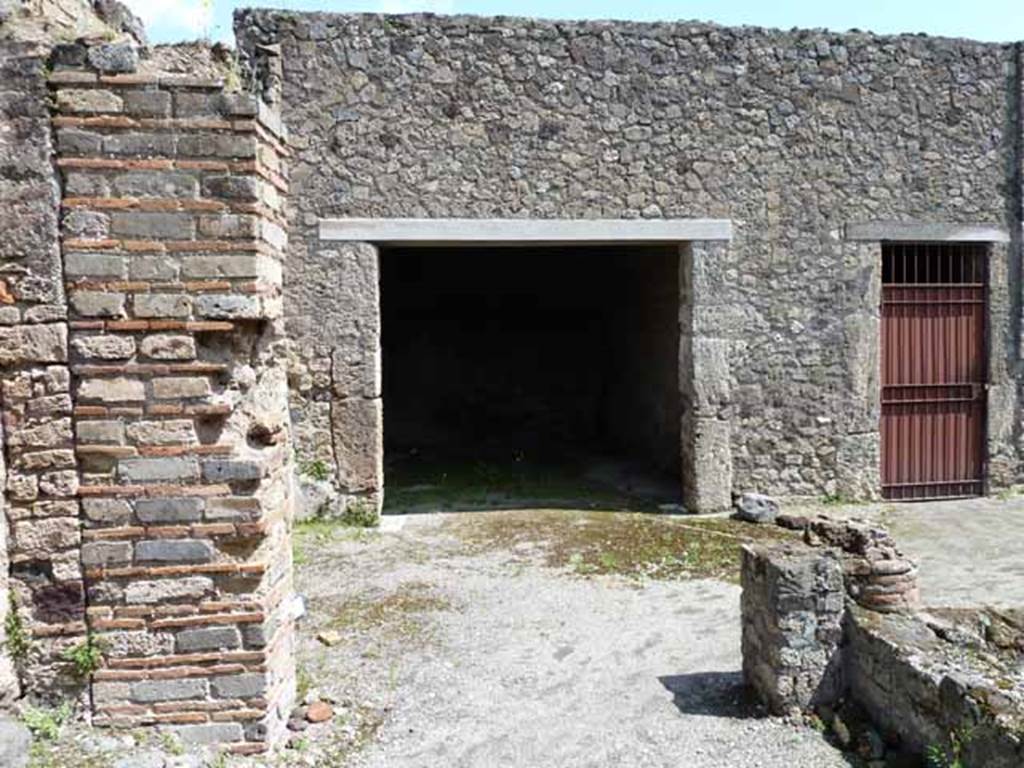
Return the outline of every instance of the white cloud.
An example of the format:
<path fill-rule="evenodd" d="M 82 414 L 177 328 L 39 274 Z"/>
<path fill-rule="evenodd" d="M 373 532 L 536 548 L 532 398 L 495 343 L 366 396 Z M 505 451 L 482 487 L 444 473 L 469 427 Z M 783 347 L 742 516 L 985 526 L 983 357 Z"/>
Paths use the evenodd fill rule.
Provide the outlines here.
<path fill-rule="evenodd" d="M 181 37 L 199 37 L 209 33 L 212 29 L 214 0 L 124 0 L 127 6 L 142 19 L 148 31 L 159 28 L 180 31 Z"/>
<path fill-rule="evenodd" d="M 380 7 L 381 12 L 396 14 L 405 13 L 428 12 L 440 14 L 452 14 L 455 10 L 455 0 L 381 0 Z"/>

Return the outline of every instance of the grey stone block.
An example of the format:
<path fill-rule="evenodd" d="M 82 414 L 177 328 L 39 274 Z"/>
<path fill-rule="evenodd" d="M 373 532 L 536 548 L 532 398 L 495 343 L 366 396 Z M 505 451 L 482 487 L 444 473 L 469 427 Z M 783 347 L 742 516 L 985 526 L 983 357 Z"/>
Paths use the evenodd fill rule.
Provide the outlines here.
<path fill-rule="evenodd" d="M 127 260 L 124 256 L 98 253 L 90 253 L 70 252 L 65 254 L 64 259 L 65 274 L 72 277 L 85 277 L 123 279 L 127 276 Z"/>
<path fill-rule="evenodd" d="M 127 500 L 119 499 L 83 498 L 82 503 L 82 509 L 87 519 L 94 522 L 115 525 L 125 524 L 130 521 L 132 513 L 131 506 Z"/>
<path fill-rule="evenodd" d="M 205 397 L 210 394 L 210 381 L 203 377 L 168 377 L 154 380 L 152 385 L 154 397 L 158 399 L 184 399 Z"/>
<path fill-rule="evenodd" d="M 214 677 L 211 682 L 213 696 L 219 698 L 250 698 L 262 696 L 267 692 L 267 680 L 266 675 L 258 673 L 247 673 L 244 674 Z"/>
<path fill-rule="evenodd" d="M 196 175 L 183 171 L 149 171 L 145 172 L 129 172 L 112 177 L 112 190 L 120 195 L 143 197 L 196 197 L 199 189 L 199 181 Z"/>
<path fill-rule="evenodd" d="M 123 541 L 95 541 L 84 543 L 81 548 L 81 560 L 83 565 L 89 567 L 99 566 L 122 565 L 131 562 L 133 548 L 131 542 Z"/>
<path fill-rule="evenodd" d="M 208 692 L 208 681 L 203 678 L 186 678 L 180 679 L 140 681 L 131 685 L 130 698 L 136 702 L 145 703 L 153 703 L 167 701 L 175 701 L 205 698 Z"/>
<path fill-rule="evenodd" d="M 89 379 L 81 382 L 78 391 L 78 397 L 83 400 L 95 400 L 108 403 L 129 402 L 140 402 L 145 400 L 145 386 L 143 382 L 135 379 L 117 378 L 106 378 L 104 379 Z"/>
<path fill-rule="evenodd" d="M 134 90 L 123 92 L 123 107 L 126 114 L 146 117 L 169 117 L 171 110 L 171 95 L 168 91 L 150 90 Z"/>
<path fill-rule="evenodd" d="M 215 459 L 202 460 L 202 473 L 203 479 L 211 482 L 243 480 L 255 480 L 262 478 L 262 464 L 257 461 Z"/>
<path fill-rule="evenodd" d="M 196 354 L 196 345 L 195 340 L 191 335 L 177 334 L 158 334 L 144 337 L 140 345 L 140 352 L 147 357 L 162 360 L 185 360 L 194 358 Z"/>
<path fill-rule="evenodd" d="M 179 726 L 173 729 L 184 743 L 192 745 L 208 745 L 241 741 L 245 735 L 242 725 L 237 723 L 223 723 L 221 724 L 202 724 Z"/>
<path fill-rule="evenodd" d="M 182 578 L 167 578 L 155 580 L 133 581 L 126 584 L 124 592 L 125 602 L 129 604 L 156 604 L 176 600 L 196 601 L 213 592 L 214 588 L 212 578 L 197 576 L 191 576 Z"/>
<path fill-rule="evenodd" d="M 154 499 L 141 499 L 135 502 L 135 512 L 140 521 L 147 523 L 170 523 L 193 522 L 201 520 L 204 507 L 204 499 L 192 497 L 169 497 Z"/>
<path fill-rule="evenodd" d="M 196 300 L 196 314 L 201 317 L 213 319 L 259 319 L 262 315 L 262 310 L 259 298 L 254 296 L 205 294 L 198 296 Z"/>
<path fill-rule="evenodd" d="M 135 352 L 135 340 L 131 336 L 110 334 L 98 334 L 96 335 L 78 335 L 72 341 L 72 346 L 79 356 L 88 359 L 115 360 L 131 358 Z"/>
<path fill-rule="evenodd" d="M 156 562 L 208 562 L 212 560 L 214 555 L 214 549 L 212 543 L 206 540 L 184 539 L 158 539 L 140 541 L 135 544 L 135 557 L 137 561 Z"/>
<path fill-rule="evenodd" d="M 177 138 L 174 134 L 162 133 L 116 133 L 104 137 L 102 147 L 103 152 L 113 155 L 132 157 L 173 156 L 177 149 Z"/>
<path fill-rule="evenodd" d="M 225 198 L 235 200 L 254 201 L 258 199 L 259 193 L 258 180 L 251 176 L 207 176 L 203 181 L 203 196 Z"/>
<path fill-rule="evenodd" d="M 184 630 L 176 635 L 176 652 L 183 653 L 216 650 L 227 650 L 236 649 L 241 646 L 241 640 L 238 629 L 234 627 L 204 627 L 204 628 Z"/>
<path fill-rule="evenodd" d="M 117 471 L 119 479 L 129 482 L 144 482 L 185 481 L 198 479 L 198 468 L 195 460 L 191 458 L 173 457 L 158 457 L 154 458 L 132 458 L 122 459 L 118 462 Z"/>
<path fill-rule="evenodd" d="M 74 291 L 70 297 L 70 302 L 74 310 L 80 315 L 86 317 L 119 318 L 124 316 L 126 299 L 125 295 L 121 293 L 86 291 Z"/>
<path fill-rule="evenodd" d="M 112 74 L 135 72 L 138 65 L 138 54 L 133 44 L 126 40 L 90 46 L 87 54 L 88 62 L 96 69 L 103 73 Z"/>
<path fill-rule="evenodd" d="M 113 235 L 131 237 L 150 240 L 155 239 L 192 239 L 196 233 L 196 222 L 194 217 L 189 214 L 135 211 L 119 211 L 112 214 L 110 228 Z"/>
<path fill-rule="evenodd" d="M 123 422 L 104 420 L 79 420 L 75 426 L 77 438 L 80 442 L 88 444 L 109 444 L 118 445 L 124 443 L 125 431 Z"/>
<path fill-rule="evenodd" d="M 139 294 L 134 297 L 133 304 L 135 315 L 140 318 L 187 318 L 192 312 L 192 297 L 187 294 L 169 294 Z"/>
<path fill-rule="evenodd" d="M 137 256 L 130 259 L 129 274 L 132 280 L 165 280 L 170 281 L 178 278 L 179 260 L 172 256 Z"/>
<path fill-rule="evenodd" d="M 351 492 L 381 489 L 383 480 L 383 444 L 382 403 L 380 398 L 366 399 L 355 397 L 335 401 L 331 413 L 339 483 L 342 489 Z"/>
<path fill-rule="evenodd" d="M 773 523 L 780 512 L 778 504 L 773 498 L 762 494 L 752 493 L 744 493 L 737 501 L 734 517 L 747 522 L 758 523 Z"/>

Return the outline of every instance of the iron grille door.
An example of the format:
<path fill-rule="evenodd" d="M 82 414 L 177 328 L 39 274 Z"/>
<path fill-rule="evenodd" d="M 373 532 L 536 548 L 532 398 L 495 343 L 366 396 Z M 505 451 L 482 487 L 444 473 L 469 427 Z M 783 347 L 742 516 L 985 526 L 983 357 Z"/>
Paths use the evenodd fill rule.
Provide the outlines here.
<path fill-rule="evenodd" d="M 898 500 L 919 500 L 977 495 L 983 493 L 987 365 L 986 360 L 986 246 L 982 244 L 892 244 L 883 244 L 882 329 L 882 478 L 884 498 Z"/>

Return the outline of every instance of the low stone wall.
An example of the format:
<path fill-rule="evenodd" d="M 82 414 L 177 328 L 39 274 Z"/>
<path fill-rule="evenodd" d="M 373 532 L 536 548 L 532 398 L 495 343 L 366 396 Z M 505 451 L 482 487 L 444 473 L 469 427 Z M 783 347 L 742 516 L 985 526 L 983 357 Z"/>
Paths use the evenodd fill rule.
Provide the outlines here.
<path fill-rule="evenodd" d="M 898 550 L 886 531 L 857 522 L 821 519 L 806 522 L 805 542 L 744 548 L 742 566 L 742 643 L 744 674 L 748 683 L 775 714 L 792 714 L 812 710 L 830 714 L 845 701 L 863 710 L 885 738 L 874 737 L 876 758 L 888 747 L 906 752 L 941 754 L 948 764 L 994 768 L 1019 768 L 1024 762 L 1024 613 L 988 610 L 922 611 L 917 608 L 916 567 Z"/>
<path fill-rule="evenodd" d="M 943 751 L 949 760 L 966 767 L 1019 768 L 1024 762 L 1024 616 L 981 610 L 963 610 L 912 616 L 880 613 L 853 606 L 846 623 L 845 677 L 849 695 L 869 713 L 873 722 L 888 736 L 888 740 L 916 753 Z"/>

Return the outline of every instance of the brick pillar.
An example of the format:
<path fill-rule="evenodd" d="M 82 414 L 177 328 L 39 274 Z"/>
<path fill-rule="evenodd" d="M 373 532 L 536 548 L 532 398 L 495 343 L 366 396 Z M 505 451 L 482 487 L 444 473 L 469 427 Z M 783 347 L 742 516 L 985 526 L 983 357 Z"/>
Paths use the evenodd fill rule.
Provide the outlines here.
<path fill-rule="evenodd" d="M 729 508 L 732 503 L 732 471 L 731 426 L 727 411 L 731 402 L 731 383 L 728 334 L 731 308 L 723 304 L 715 275 L 722 264 L 727 242 L 692 242 L 682 246 L 680 263 L 680 385 L 682 404 L 681 444 L 683 501 L 689 512 L 712 512 Z"/>
<path fill-rule="evenodd" d="M 138 74 L 102 76 L 86 70 L 59 68 L 51 77 L 58 113 L 53 119 L 63 180 L 62 247 L 70 314 L 70 345 L 76 440 L 81 472 L 82 531 L 89 625 L 104 653 L 103 667 L 94 674 L 92 690 L 96 724 L 121 726 L 160 725 L 175 730 L 188 742 L 225 743 L 239 753 L 260 752 L 281 733 L 293 698 L 290 445 L 280 297 L 284 245 L 284 134 L 279 121 L 251 95 L 226 92 L 219 82 Z"/>
<path fill-rule="evenodd" d="M 66 311 L 59 249 L 57 216 L 59 191 L 53 167 L 44 57 L 35 45 L 0 41 L 0 258 L 0 394 L 5 467 L 4 500 L 7 533 L 0 536 L 0 562 L 0 635 L 8 658 L 0 658 L 0 704 L 18 690 L 10 674 L 16 666 L 27 691 L 37 698 L 73 696 L 82 685 L 69 672 L 63 653 L 83 640 L 85 633 L 84 594 L 79 556 L 80 537 L 77 489 L 79 480 L 73 447 Z M 2 631 L 12 603 L 16 610 L 13 630 L 27 642 L 18 645 Z"/>

